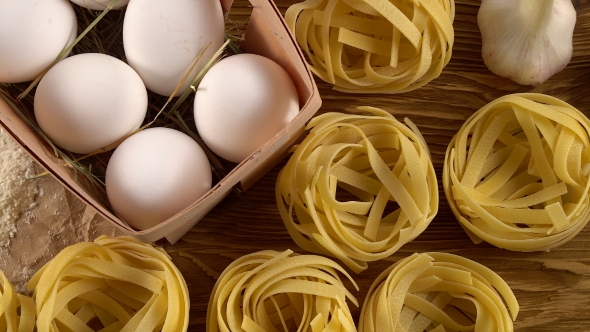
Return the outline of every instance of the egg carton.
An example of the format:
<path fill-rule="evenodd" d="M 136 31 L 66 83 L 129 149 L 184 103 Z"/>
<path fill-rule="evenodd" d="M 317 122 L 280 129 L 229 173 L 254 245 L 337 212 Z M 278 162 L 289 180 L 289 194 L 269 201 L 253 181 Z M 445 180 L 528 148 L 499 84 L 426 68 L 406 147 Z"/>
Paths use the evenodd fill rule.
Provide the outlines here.
<path fill-rule="evenodd" d="M 140 231 L 133 229 L 97 201 L 93 196 L 77 179 L 76 175 L 55 158 L 43 139 L 6 104 L 0 98 L 0 125 L 5 128 L 28 153 L 53 176 L 80 199 L 97 210 L 100 215 L 127 234 L 144 242 L 151 242 L 165 238 L 171 243 L 175 243 L 231 192 L 233 187 L 239 185 L 244 191 L 249 188 L 284 157 L 288 149 L 303 135 L 306 122 L 314 115 L 321 105 L 321 101 L 317 87 L 294 37 L 289 31 L 278 9 L 271 0 L 249 0 L 253 9 L 243 40 L 240 46 L 244 52 L 262 55 L 278 63 L 289 73 L 297 88 L 301 109 L 296 118 L 276 135 L 232 170 L 201 198 L 179 213 L 156 226 L 146 230 Z M 225 13 L 229 12 L 233 0 L 220 0 Z"/>

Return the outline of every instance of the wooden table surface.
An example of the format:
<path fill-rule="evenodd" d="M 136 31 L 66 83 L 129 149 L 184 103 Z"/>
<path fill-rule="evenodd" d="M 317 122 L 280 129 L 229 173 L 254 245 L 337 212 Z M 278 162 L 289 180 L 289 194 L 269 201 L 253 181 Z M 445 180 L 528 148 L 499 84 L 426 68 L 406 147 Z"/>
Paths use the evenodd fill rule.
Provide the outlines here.
<path fill-rule="evenodd" d="M 438 179 L 441 198 L 439 212 L 425 232 L 387 259 L 370 263 L 367 271 L 353 275 L 360 288 L 360 292 L 352 292 L 361 303 L 375 277 L 393 263 L 415 252 L 438 251 L 458 254 L 483 264 L 495 271 L 510 285 L 520 303 L 520 312 L 514 324 L 516 331 L 590 331 L 590 226 L 566 244 L 549 252 L 520 253 L 499 249 L 485 243 L 478 245 L 472 243 L 452 214 L 442 191 L 441 173 L 445 150 L 451 139 L 469 115 L 496 98 L 510 93 L 523 92 L 539 92 L 557 97 L 573 105 L 590 117 L 590 4 L 589 0 L 573 0 L 578 15 L 574 36 L 574 55 L 567 68 L 536 88 L 521 86 L 494 75 L 487 69 L 480 56 L 481 40 L 476 18 L 480 0 L 456 0 L 455 41 L 452 59 L 438 79 L 415 91 L 397 95 L 357 95 L 338 93 L 327 84 L 316 79 L 324 103 L 320 112 L 337 111 L 353 111 L 356 106 L 367 105 L 385 108 L 399 118 L 410 117 L 423 133 L 430 148 Z M 190 292 L 191 304 L 190 331 L 204 331 L 208 299 L 216 279 L 228 264 L 242 255 L 265 249 L 284 250 L 289 249 L 304 253 L 290 238 L 278 213 L 274 195 L 274 187 L 277 175 L 286 159 L 271 171 L 246 193 L 250 207 L 232 193 L 176 244 L 165 246 L 186 279 Z M 238 0 L 234 5 L 231 16 L 236 21 L 245 20 L 250 10 L 245 0 Z M 283 13 L 295 0 L 275 0 Z M 353 307 L 353 316 L 358 319 L 360 308 Z"/>

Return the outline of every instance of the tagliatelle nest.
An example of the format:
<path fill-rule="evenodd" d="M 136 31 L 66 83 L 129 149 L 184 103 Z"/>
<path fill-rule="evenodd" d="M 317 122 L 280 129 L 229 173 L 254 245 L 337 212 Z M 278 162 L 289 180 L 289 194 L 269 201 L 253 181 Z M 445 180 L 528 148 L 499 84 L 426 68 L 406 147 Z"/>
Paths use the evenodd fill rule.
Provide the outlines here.
<path fill-rule="evenodd" d="M 372 113 L 372 115 L 355 115 L 336 113 L 326 113 L 311 120 L 307 128 L 311 132 L 295 150 L 289 161 L 279 175 L 276 186 L 276 197 L 280 214 L 291 236 L 300 247 L 306 250 L 336 257 L 357 273 L 367 268 L 367 262 L 378 260 L 389 256 L 398 250 L 401 246 L 417 237 L 429 224 L 438 211 L 438 193 L 437 180 L 426 144 L 418 129 L 406 118 L 406 122 L 412 129 L 396 120 L 392 115 L 380 109 L 360 106 L 359 110 Z"/>
<path fill-rule="evenodd" d="M 453 139 L 447 150 L 443 173 L 443 182 L 447 198 L 455 215 L 474 242 L 486 241 L 501 248 L 520 251 L 548 250 L 568 241 L 581 231 L 590 220 L 590 142 L 589 138 L 590 122 L 582 113 L 570 105 L 556 98 L 540 94 L 515 94 L 502 97 L 485 106 L 470 117 Z"/>
<path fill-rule="evenodd" d="M 238 332 L 289 331 L 357 332 L 347 304 L 347 299 L 358 306 L 356 299 L 341 282 L 338 271 L 347 277 L 358 291 L 358 288 L 348 273 L 336 263 L 327 258 L 309 255 L 298 255 L 289 250 L 282 252 L 268 250 L 258 252 L 241 257 L 228 266 L 218 279 L 210 297 L 207 316 L 207 332 L 227 331 Z"/>
<path fill-rule="evenodd" d="M 484 266 L 468 259 L 455 255 L 443 253 L 425 253 L 415 254 L 399 261 L 383 272 L 372 284 L 362 308 L 359 325 L 359 332 L 406 331 L 429 331 L 433 332 L 456 331 L 480 331 L 513 332 L 512 320 L 516 319 L 519 309 L 517 301 L 509 287 L 500 276 Z M 510 314 L 504 304 L 509 308 Z"/>
<path fill-rule="evenodd" d="M 336 90 L 347 92 L 382 93 L 399 93 L 417 89 L 439 76 L 451 57 L 454 38 L 453 22 L 455 13 L 454 0 L 307 0 L 289 7 L 285 15 L 286 24 L 294 34 L 298 43 L 309 58 L 311 70 L 324 81 L 334 84 Z"/>
<path fill-rule="evenodd" d="M 0 269 L 0 331 L 5 332 L 33 332 L 35 325 L 35 305 L 32 299 L 26 296 L 16 293 L 14 287 L 7 279 L 2 271 Z"/>
<path fill-rule="evenodd" d="M 179 332 L 187 330 L 189 314 L 189 299 L 187 287 L 184 279 L 165 251 L 127 237 L 112 238 L 103 236 L 94 241 L 76 244 L 66 248 L 34 275 L 27 287 L 34 290 L 37 316 L 37 332 L 64 331 L 88 332 L 95 331 L 156 331 Z"/>

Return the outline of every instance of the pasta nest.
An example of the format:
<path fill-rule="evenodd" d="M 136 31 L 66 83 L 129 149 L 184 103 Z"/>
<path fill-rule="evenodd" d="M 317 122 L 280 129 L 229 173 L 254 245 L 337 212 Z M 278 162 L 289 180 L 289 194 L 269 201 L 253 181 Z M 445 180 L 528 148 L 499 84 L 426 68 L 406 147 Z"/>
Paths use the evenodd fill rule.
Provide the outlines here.
<path fill-rule="evenodd" d="M 470 117 L 452 140 L 446 152 L 443 174 L 443 182 L 446 195 L 453 212 L 467 233 L 475 243 L 486 241 L 496 246 L 517 251 L 547 250 L 565 243 L 581 231 L 590 219 L 589 191 L 590 187 L 590 144 L 589 139 L 590 121 L 579 111 L 570 105 L 556 98 L 540 94 L 514 94 L 502 97 L 486 105 Z"/>
<path fill-rule="evenodd" d="M 417 89 L 439 76 L 451 57 L 454 40 L 453 22 L 455 13 L 454 0 L 307 0 L 289 7 L 285 15 L 285 20 L 303 51 L 307 54 L 311 71 L 324 81 L 335 85 L 336 90 L 353 93 L 357 92 L 370 93 L 400 93 Z"/>
<path fill-rule="evenodd" d="M 178 332 L 187 330 L 189 314 L 189 297 L 185 280 L 164 250 L 137 241 L 129 237 L 110 238 L 104 235 L 92 242 L 79 243 L 66 248 L 34 275 L 27 287 L 34 290 L 37 316 L 37 332 L 62 331 L 90 332 L 96 330 L 105 331 L 157 331 Z"/>
<path fill-rule="evenodd" d="M 426 144 L 418 129 L 410 120 L 406 119 L 407 126 L 399 122 L 390 114 L 378 108 L 358 107 L 372 115 L 356 115 L 336 113 L 326 113 L 311 120 L 307 128 L 311 132 L 296 149 L 287 164 L 280 172 L 276 186 L 276 197 L 280 214 L 293 240 L 304 250 L 336 257 L 357 273 L 367 268 L 367 262 L 378 260 L 389 256 L 398 250 L 401 246 L 417 237 L 429 224 L 438 211 L 438 189 L 437 180 Z"/>
<path fill-rule="evenodd" d="M 359 323 L 359 332 L 388 331 L 429 331 L 433 332 L 456 331 L 486 331 L 513 332 L 513 321 L 517 316 L 519 309 L 518 303 L 511 290 L 502 278 L 483 265 L 459 256 L 443 253 L 418 253 L 397 262 L 383 272 L 374 282 L 370 288 L 362 308 Z M 509 314 L 503 300 L 509 308 Z"/>
<path fill-rule="evenodd" d="M 29 297 L 19 294 L 17 294 L 12 284 L 7 279 L 2 271 L 0 269 L 0 331 L 5 332 L 33 332 L 35 325 L 35 305 L 33 300 Z"/>
<path fill-rule="evenodd" d="M 209 301 L 207 317 L 207 332 L 228 331 L 237 332 L 292 331 L 357 332 L 346 301 L 348 299 L 358 307 L 358 302 L 342 283 L 337 271 L 345 275 L 358 292 L 358 288 L 349 274 L 335 262 L 327 258 L 310 255 L 298 255 L 289 250 L 282 252 L 266 250 L 244 256 L 236 260 L 228 266 L 217 280 Z"/>

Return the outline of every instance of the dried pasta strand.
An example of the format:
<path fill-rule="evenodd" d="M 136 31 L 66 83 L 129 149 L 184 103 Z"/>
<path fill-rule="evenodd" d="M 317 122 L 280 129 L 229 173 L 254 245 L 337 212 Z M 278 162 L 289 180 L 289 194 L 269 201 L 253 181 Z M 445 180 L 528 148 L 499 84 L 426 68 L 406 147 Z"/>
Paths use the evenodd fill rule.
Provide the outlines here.
<path fill-rule="evenodd" d="M 445 158 L 443 173 L 443 183 L 446 195 L 453 212 L 475 243 L 486 241 L 496 246 L 512 250 L 523 251 L 549 250 L 571 240 L 590 220 L 589 198 L 590 178 L 585 170 L 588 161 L 582 157 L 590 155 L 590 120 L 574 107 L 556 98 L 540 94 L 527 93 L 507 95 L 487 104 L 468 119 L 450 143 Z"/>
<path fill-rule="evenodd" d="M 82 331 L 95 331 L 87 326 L 90 321 L 99 321 L 103 326 L 102 331 L 146 331 L 166 331 L 171 332 L 186 331 L 188 327 L 189 301 L 187 285 L 181 274 L 164 250 L 140 242 L 128 237 L 111 238 L 107 236 L 101 236 L 93 242 L 80 243 L 66 248 L 34 275 L 26 286 L 33 291 L 36 307 L 32 307 L 32 312 L 37 314 L 37 332 L 60 331 L 61 326 L 67 330 Z"/>
<path fill-rule="evenodd" d="M 264 332 L 268 331 L 357 332 L 347 302 L 347 300 L 358 306 L 358 302 L 342 283 L 338 272 L 343 273 L 358 291 L 358 288 L 349 274 L 336 263 L 329 259 L 319 256 L 295 254 L 289 250 L 282 252 L 266 250 L 244 256 L 236 260 L 227 267 L 218 279 L 209 300 L 206 328 L 207 332 Z"/>
<path fill-rule="evenodd" d="M 307 128 L 311 132 L 295 150 L 291 158 L 279 175 L 276 186 L 276 198 L 281 216 L 291 236 L 300 247 L 308 251 L 336 257 L 357 273 L 365 269 L 368 262 L 388 257 L 405 244 L 419 235 L 436 215 L 438 208 L 437 180 L 424 139 L 413 124 L 410 128 L 396 120 L 391 114 L 377 108 L 363 107 L 358 109 L 371 115 L 355 115 L 335 113 L 326 113 L 311 120 Z M 338 197 L 343 191 L 347 198 Z"/>
<path fill-rule="evenodd" d="M 362 307 L 359 324 L 359 332 L 396 331 L 423 331 L 430 326 L 434 326 L 431 331 L 481 331 L 486 330 L 502 332 L 513 332 L 512 322 L 516 319 L 519 309 L 518 302 L 506 282 L 494 272 L 482 265 L 462 257 L 450 254 L 433 252 L 420 254 L 416 253 L 395 263 L 378 276 L 371 286 Z M 465 312 L 475 316 L 475 322 L 465 318 Z"/>
<path fill-rule="evenodd" d="M 29 297 L 19 294 L 17 294 L 13 286 L 8 280 L 2 271 L 0 269 L 0 331 L 13 332 L 33 332 L 35 325 L 35 305 L 33 300 Z"/>
<path fill-rule="evenodd" d="M 455 0 L 308 0 L 289 7 L 285 15 L 287 26 L 295 35 L 296 40 L 308 57 L 311 71 L 324 81 L 334 84 L 336 90 L 353 93 L 400 93 L 417 89 L 439 76 L 451 57 L 454 40 L 453 22 L 455 13 Z"/>

